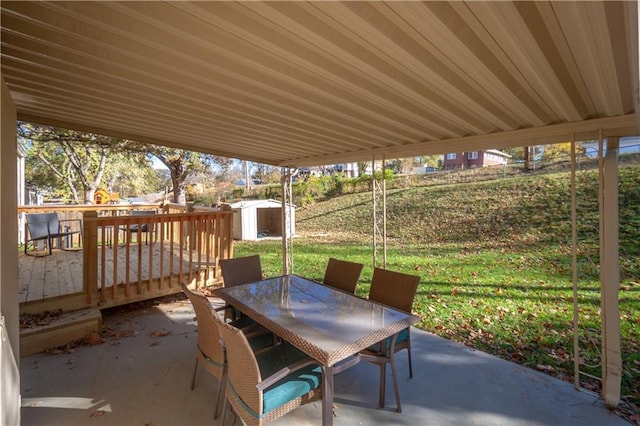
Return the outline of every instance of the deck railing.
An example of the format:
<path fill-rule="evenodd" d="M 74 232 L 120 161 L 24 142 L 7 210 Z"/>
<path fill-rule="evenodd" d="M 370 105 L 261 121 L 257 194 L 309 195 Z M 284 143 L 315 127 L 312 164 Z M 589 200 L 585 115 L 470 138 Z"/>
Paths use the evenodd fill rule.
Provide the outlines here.
<path fill-rule="evenodd" d="M 185 207 L 177 204 L 169 204 L 165 205 L 153 204 L 117 205 L 117 204 L 92 205 L 86 204 L 81 205 L 51 204 L 50 205 L 28 206 L 18 206 L 19 222 L 19 228 L 23 237 L 19 238 L 19 243 L 24 243 L 25 238 L 28 238 L 28 231 L 25 225 L 24 214 L 39 213 L 57 213 L 59 220 L 66 220 L 65 225 L 70 225 L 68 231 L 75 232 L 82 232 L 82 227 L 83 213 L 86 211 L 95 211 L 99 217 L 112 216 L 123 216 L 130 215 L 135 211 L 144 211 L 155 210 L 159 212 L 166 211 L 172 206 L 178 209 Z"/>
<path fill-rule="evenodd" d="M 111 205 L 57 206 L 20 207 L 18 212 L 25 213 L 57 212 L 60 219 L 81 219 L 82 230 L 83 272 L 83 291 L 82 304 L 89 306 L 114 306 L 179 292 L 180 281 L 198 287 L 217 282 L 220 276 L 218 264 L 219 260 L 233 256 L 232 212 L 210 209 L 199 209 L 171 204 L 162 206 L 154 204 L 129 206 Z M 132 215 L 134 210 L 154 210 L 158 214 Z M 167 213 L 170 211 L 182 211 L 185 213 Z"/>

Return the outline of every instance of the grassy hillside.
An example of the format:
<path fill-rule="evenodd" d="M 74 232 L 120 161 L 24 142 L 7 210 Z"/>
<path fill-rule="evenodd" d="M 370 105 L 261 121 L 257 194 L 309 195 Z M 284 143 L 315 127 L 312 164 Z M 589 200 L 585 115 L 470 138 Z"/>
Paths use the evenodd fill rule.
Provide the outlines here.
<path fill-rule="evenodd" d="M 421 280 L 413 310 L 423 318 L 417 327 L 572 382 L 573 372 L 573 309 L 569 175 L 566 171 L 546 174 L 517 176 L 498 180 L 447 185 L 415 186 L 388 190 L 388 239 L 387 268 L 419 275 Z M 332 256 L 365 264 L 357 294 L 367 296 L 372 274 L 371 193 L 340 195 L 296 211 L 296 231 L 299 236 L 294 243 L 294 273 L 321 280 L 328 258 Z M 632 421 L 640 417 L 640 255 L 640 165 L 623 165 L 620 169 L 620 259 L 621 263 L 620 318 L 623 364 L 623 403 L 618 411 Z M 581 371 L 600 377 L 599 353 L 600 311 L 597 187 L 597 171 L 578 171 L 579 285 L 578 302 L 580 317 L 579 331 Z M 280 241 L 236 242 L 235 256 L 260 253 L 265 275 L 280 274 L 282 263 Z M 583 377 L 582 386 L 598 391 L 600 383 Z"/>
<path fill-rule="evenodd" d="M 571 211 L 570 176 L 566 171 L 557 173 L 464 184 L 413 187 L 388 190 L 387 195 L 387 234 L 390 241 L 402 244 L 409 243 L 427 248 L 450 244 L 462 244 L 469 249 L 498 248 L 517 250 L 553 245 L 568 246 L 571 241 Z M 344 195 L 314 204 L 297 212 L 296 222 L 297 232 L 306 235 L 329 233 L 370 237 L 372 225 L 372 205 L 370 193 Z M 640 165 L 621 166 L 619 182 L 620 247 L 624 279 L 640 276 L 640 246 L 637 242 L 640 238 Z M 577 172 L 577 202 L 578 238 L 583 255 L 588 255 L 591 261 L 597 262 L 598 216 L 598 176 L 596 170 Z"/>

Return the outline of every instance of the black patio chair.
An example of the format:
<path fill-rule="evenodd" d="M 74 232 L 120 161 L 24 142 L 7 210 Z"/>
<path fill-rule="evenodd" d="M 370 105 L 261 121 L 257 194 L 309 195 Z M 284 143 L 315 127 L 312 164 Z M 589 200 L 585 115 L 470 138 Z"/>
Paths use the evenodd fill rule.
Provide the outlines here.
<path fill-rule="evenodd" d="M 155 231 L 155 224 L 151 225 L 147 223 L 141 224 L 132 224 L 128 225 L 120 226 L 120 231 L 127 232 L 136 233 L 139 239 L 141 234 L 145 234 L 145 244 L 149 245 L 148 244 L 150 234 Z M 157 210 L 135 210 L 131 212 L 131 216 L 140 216 L 153 215 L 157 214 Z"/>
<path fill-rule="evenodd" d="M 25 239 L 24 250 L 24 254 L 35 256 L 35 254 L 29 254 L 28 248 L 31 242 L 36 252 L 36 241 L 44 241 L 48 249 L 48 255 L 52 254 L 53 241 L 57 239 L 59 248 L 66 250 L 70 249 L 72 245 L 72 240 L 65 245 L 63 239 L 72 238 L 75 234 L 80 234 L 80 245 L 82 241 L 82 224 L 80 219 L 59 220 L 57 213 L 35 213 L 26 215 L 27 238 Z M 74 227 L 70 223 L 78 223 Z"/>

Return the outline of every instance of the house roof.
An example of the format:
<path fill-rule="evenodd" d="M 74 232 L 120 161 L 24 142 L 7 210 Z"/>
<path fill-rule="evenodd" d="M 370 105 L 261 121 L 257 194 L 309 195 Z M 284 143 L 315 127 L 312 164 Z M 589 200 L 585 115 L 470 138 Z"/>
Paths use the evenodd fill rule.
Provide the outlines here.
<path fill-rule="evenodd" d="M 638 10 L 636 2 L 510 2 L 68 2 L 1 1 L 2 75 L 15 103 L 19 119 L 276 165 L 299 166 L 421 155 L 547 143 L 596 138 L 601 128 L 604 135 L 638 135 Z"/>
<path fill-rule="evenodd" d="M 507 158 L 511 158 L 511 155 L 501 151 L 493 149 L 489 149 L 484 151 L 487 153 L 494 154 L 494 155 L 501 156 Z"/>
<path fill-rule="evenodd" d="M 282 207 L 282 202 L 278 200 L 268 199 L 263 199 L 259 200 L 244 200 L 229 204 L 232 209 L 244 209 L 258 207 L 263 207 L 261 208 L 269 207 L 278 208 Z M 291 207 L 294 204 L 287 204 Z"/>

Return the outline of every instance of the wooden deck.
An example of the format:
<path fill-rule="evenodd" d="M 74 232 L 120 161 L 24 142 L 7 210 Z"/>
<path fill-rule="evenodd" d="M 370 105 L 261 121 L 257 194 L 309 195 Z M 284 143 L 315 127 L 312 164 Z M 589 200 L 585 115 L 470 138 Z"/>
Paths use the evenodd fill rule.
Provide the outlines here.
<path fill-rule="evenodd" d="M 115 274 L 119 286 L 125 286 L 128 280 L 128 285 L 134 289 L 138 285 L 182 275 L 186 279 L 191 271 L 192 276 L 197 275 L 208 266 L 199 267 L 193 266 L 189 272 L 188 252 L 183 254 L 182 258 L 169 250 L 168 243 L 162 244 L 154 243 L 152 247 L 153 251 L 149 253 L 149 246 L 145 245 L 131 247 L 128 260 L 126 250 L 116 248 L 118 258 L 116 263 L 118 270 L 116 274 L 113 273 L 114 255 L 114 247 L 104 247 L 104 269 L 102 263 L 102 252 L 98 257 L 98 268 L 97 293 L 102 288 L 111 292 Z M 28 256 L 23 253 L 19 254 L 19 302 L 30 304 L 81 293 L 83 292 L 82 275 L 83 250 L 66 251 L 54 249 L 52 256 Z M 162 263 L 163 277 L 160 276 L 160 263 Z M 104 283 L 101 277 L 104 270 Z M 152 263 L 147 262 L 146 259 L 152 259 Z"/>
<path fill-rule="evenodd" d="M 52 255 L 40 257 L 28 256 L 21 252 L 18 257 L 19 271 L 19 302 L 22 303 L 42 300 L 82 292 L 82 251 L 70 251 L 54 250 Z"/>
<path fill-rule="evenodd" d="M 219 260 L 233 256 L 232 211 L 205 208 L 201 211 L 191 211 L 185 205 L 172 212 L 172 205 L 163 205 L 161 214 L 156 206 L 84 206 L 40 206 L 19 208 L 19 213 L 32 214 L 56 212 L 58 216 L 73 220 L 82 239 L 81 248 L 63 252 L 59 247 L 78 247 L 81 242 L 54 241 L 52 256 L 43 247 L 43 242 L 36 243 L 39 252 L 37 258 L 20 252 L 18 266 L 20 314 L 24 320 L 20 333 L 20 350 L 22 354 L 33 353 L 80 339 L 101 330 L 101 310 L 108 308 L 182 292 L 181 282 L 192 288 L 221 284 L 221 278 L 217 266 Z M 140 209 L 150 210 L 144 214 L 136 214 Z M 26 227 L 25 240 L 29 240 L 29 229 Z M 40 316 L 47 311 L 53 314 Z"/>
<path fill-rule="evenodd" d="M 71 311 L 87 308 L 106 308 L 181 292 L 180 282 L 195 288 L 217 284 L 222 280 L 217 269 L 218 260 L 233 257 L 232 210 L 206 209 L 202 211 L 171 212 L 171 205 L 163 207 L 161 214 L 133 214 L 142 206 L 79 206 L 49 206 L 22 208 L 21 213 L 34 214 L 54 211 L 61 217 L 77 219 L 74 223 L 81 224 L 82 248 L 75 251 L 63 251 L 55 248 L 51 256 L 33 256 L 19 255 L 19 297 L 21 314 L 37 314 L 46 311 Z M 120 231 L 114 234 L 114 228 Z"/>

